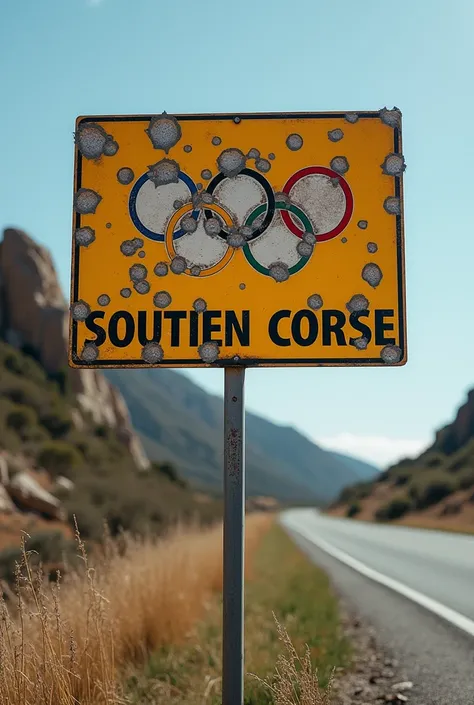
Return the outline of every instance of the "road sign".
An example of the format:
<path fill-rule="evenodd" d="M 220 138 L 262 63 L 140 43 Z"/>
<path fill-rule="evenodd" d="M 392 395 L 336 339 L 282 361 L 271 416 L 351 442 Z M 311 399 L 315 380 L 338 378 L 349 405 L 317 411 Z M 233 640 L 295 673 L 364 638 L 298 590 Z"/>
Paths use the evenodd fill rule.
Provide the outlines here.
<path fill-rule="evenodd" d="M 406 363 L 402 177 L 405 167 L 401 145 L 401 115 L 397 109 L 360 113 L 330 113 L 82 117 L 77 120 L 75 174 L 70 363 L 77 367 L 342 365 L 400 365 Z"/>

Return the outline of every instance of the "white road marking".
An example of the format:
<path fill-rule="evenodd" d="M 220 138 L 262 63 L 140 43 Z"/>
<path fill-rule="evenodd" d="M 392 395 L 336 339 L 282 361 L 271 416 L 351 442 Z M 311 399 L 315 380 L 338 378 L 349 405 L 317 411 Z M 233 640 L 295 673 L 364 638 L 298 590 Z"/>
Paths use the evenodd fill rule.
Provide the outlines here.
<path fill-rule="evenodd" d="M 470 635 L 474 637 L 474 621 L 454 610 L 406 585 L 375 570 L 319 537 L 315 537 L 313 533 L 298 523 L 290 520 L 286 521 L 284 514 L 281 519 L 284 526 L 298 534 L 325 552 L 368 578 L 389 588 L 425 608 Z"/>

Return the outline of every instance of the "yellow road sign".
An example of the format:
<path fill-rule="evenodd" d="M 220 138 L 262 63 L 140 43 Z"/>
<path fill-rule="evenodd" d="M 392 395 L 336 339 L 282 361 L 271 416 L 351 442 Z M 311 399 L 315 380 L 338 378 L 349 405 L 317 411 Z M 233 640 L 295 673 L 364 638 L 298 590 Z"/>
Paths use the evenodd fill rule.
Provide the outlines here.
<path fill-rule="evenodd" d="M 396 109 L 377 112 L 339 113 L 80 117 L 76 125 L 76 144 L 71 305 L 70 363 L 73 367 L 140 367 L 150 365 L 173 367 L 244 365 L 403 365 L 406 361 L 406 344 L 402 182 L 405 166 L 401 145 L 401 113 Z"/>

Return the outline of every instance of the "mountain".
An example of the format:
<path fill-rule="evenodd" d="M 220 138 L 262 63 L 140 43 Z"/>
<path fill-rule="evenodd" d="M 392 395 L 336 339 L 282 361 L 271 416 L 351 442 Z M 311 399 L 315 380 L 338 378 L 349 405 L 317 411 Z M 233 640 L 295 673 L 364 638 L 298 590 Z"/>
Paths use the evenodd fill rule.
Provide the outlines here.
<path fill-rule="evenodd" d="M 373 465 L 354 457 L 333 451 L 333 454 L 353 470 L 361 481 L 374 480 L 377 476 L 377 474 L 381 471 Z"/>
<path fill-rule="evenodd" d="M 404 459 L 376 477 L 364 480 L 344 489 L 329 511 L 336 515 L 346 515 L 366 520 L 395 521 L 432 527 L 474 531 L 474 389 L 468 393 L 467 400 L 459 408 L 455 419 L 437 432 L 433 443 L 418 458 Z"/>
<path fill-rule="evenodd" d="M 166 369 L 128 370 L 108 370 L 103 373 L 119 389 L 126 401 L 133 423 L 150 458 L 163 458 L 173 462 L 190 481 L 202 487 L 219 492 L 222 487 L 223 420 L 223 402 L 221 398 L 209 394 L 182 374 Z M 325 503 L 333 499 L 343 487 L 358 480 L 363 469 L 366 477 L 373 477 L 377 472 L 376 468 L 362 462 L 324 450 L 293 428 L 278 425 L 251 413 L 246 413 L 246 428 L 247 494 L 252 495 L 270 495 L 285 501 L 303 501 Z"/>

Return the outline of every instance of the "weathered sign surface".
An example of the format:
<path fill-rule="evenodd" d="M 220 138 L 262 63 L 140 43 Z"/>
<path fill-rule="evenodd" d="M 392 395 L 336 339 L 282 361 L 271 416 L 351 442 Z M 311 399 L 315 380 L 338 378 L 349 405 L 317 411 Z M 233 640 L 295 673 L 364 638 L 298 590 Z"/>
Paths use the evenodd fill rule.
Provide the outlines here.
<path fill-rule="evenodd" d="M 138 367 L 152 365 L 175 367 L 239 365 L 400 365 L 406 363 L 402 177 L 405 167 L 401 144 L 401 113 L 396 109 L 377 112 L 337 113 L 81 117 L 76 122 L 76 144 L 71 311 L 70 362 L 75 367 Z"/>

